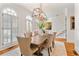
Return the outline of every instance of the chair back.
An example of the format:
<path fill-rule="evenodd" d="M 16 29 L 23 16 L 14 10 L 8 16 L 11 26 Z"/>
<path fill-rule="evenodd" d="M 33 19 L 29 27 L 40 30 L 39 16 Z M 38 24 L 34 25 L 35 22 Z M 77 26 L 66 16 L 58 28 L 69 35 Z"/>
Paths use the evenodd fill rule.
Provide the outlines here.
<path fill-rule="evenodd" d="M 23 34 L 25 35 L 24 36 L 27 38 L 28 37 L 32 37 L 32 32 L 27 32 Z"/>
<path fill-rule="evenodd" d="M 48 38 L 47 42 L 48 40 L 48 45 L 51 46 L 55 45 L 54 44 L 55 39 L 56 35 L 56 32 L 53 32 L 53 34 L 48 34 Z M 52 45 L 52 43 L 53 43 L 53 44 Z"/>
<path fill-rule="evenodd" d="M 19 37 L 17 37 L 18 42 L 20 49 L 22 55 L 27 56 L 31 56 L 32 54 L 32 52 L 30 46 L 31 42 L 31 38 Z"/>
<path fill-rule="evenodd" d="M 47 46 L 48 48 L 52 46 L 53 38 L 53 34 L 48 34 L 47 37 Z"/>
<path fill-rule="evenodd" d="M 56 37 L 57 32 L 53 32 L 53 39 L 57 38 Z"/>
<path fill-rule="evenodd" d="M 54 42 L 53 36 L 54 38 L 54 34 L 45 34 L 46 38 L 45 42 L 43 44 L 44 47 L 47 48 L 51 47 L 52 45 L 53 40 Z"/>

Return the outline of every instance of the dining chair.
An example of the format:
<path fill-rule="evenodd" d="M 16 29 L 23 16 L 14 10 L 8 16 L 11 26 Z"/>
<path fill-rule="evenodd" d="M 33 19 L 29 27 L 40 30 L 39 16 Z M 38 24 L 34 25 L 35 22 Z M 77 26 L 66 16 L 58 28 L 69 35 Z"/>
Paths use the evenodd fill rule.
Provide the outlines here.
<path fill-rule="evenodd" d="M 24 36 L 27 37 L 32 37 L 32 32 L 28 32 L 24 33 Z"/>
<path fill-rule="evenodd" d="M 22 57 L 23 55 L 26 56 L 31 56 L 39 49 L 36 47 L 30 47 L 31 43 L 31 38 L 19 37 L 17 37 L 18 43 L 20 48 L 21 54 Z"/>
<path fill-rule="evenodd" d="M 50 52 L 52 52 L 52 44 L 53 38 L 53 34 L 45 34 L 46 36 L 45 40 L 46 39 L 43 43 L 42 43 L 40 47 L 40 52 L 42 48 L 42 50 L 46 48 L 48 49 L 48 54 L 50 57 Z"/>
<path fill-rule="evenodd" d="M 53 49 L 55 45 L 55 40 L 57 32 L 53 32 L 53 38 L 52 36 L 53 40 L 52 43 Z"/>

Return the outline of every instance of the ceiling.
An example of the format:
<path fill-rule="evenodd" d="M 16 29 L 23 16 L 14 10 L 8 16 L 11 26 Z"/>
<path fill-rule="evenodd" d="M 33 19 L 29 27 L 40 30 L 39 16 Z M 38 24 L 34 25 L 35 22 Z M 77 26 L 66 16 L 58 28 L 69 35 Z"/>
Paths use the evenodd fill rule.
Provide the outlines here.
<path fill-rule="evenodd" d="M 41 7 L 42 9 L 46 14 L 49 18 L 53 16 L 54 17 L 62 14 L 62 16 L 64 12 L 65 14 L 65 8 L 72 9 L 72 12 L 74 8 L 74 4 L 72 3 L 41 3 Z M 36 8 L 40 7 L 40 3 L 26 3 L 28 4 L 24 3 L 19 4 L 23 6 L 32 12 L 34 8 Z"/>
<path fill-rule="evenodd" d="M 41 7 L 43 11 L 47 16 L 48 17 L 50 18 L 53 17 L 57 16 L 62 15 L 65 13 L 65 8 L 66 8 L 72 12 L 74 11 L 74 4 L 72 3 L 41 3 Z M 40 3 L 15 3 L 18 5 L 22 6 L 27 9 L 32 13 L 34 8 L 36 8 L 40 7 Z M 1 3 L 0 5 L 1 7 Z M 14 5 L 14 4 L 13 3 L 13 5 Z"/>

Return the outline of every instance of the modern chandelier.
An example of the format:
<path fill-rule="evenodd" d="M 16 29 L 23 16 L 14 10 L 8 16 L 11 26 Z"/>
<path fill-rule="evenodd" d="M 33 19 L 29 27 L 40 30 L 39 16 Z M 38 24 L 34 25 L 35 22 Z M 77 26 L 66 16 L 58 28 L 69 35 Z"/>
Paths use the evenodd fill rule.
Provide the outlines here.
<path fill-rule="evenodd" d="M 43 11 L 42 9 L 42 5 L 41 3 L 39 8 L 35 8 L 34 7 L 32 16 L 36 18 L 40 21 L 42 21 L 47 20 L 47 16 L 46 15 Z"/>

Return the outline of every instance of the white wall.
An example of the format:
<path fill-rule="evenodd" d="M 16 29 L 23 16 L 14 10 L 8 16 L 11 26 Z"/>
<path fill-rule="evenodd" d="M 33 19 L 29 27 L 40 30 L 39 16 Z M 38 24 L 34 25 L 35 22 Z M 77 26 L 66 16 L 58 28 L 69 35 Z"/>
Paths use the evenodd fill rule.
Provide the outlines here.
<path fill-rule="evenodd" d="M 75 42 L 76 46 L 75 44 L 75 49 L 79 54 L 79 4 L 75 4 L 75 29 L 76 27 L 75 32 Z"/>
<path fill-rule="evenodd" d="M 0 13 L 0 47 L 1 45 L 1 11 Z"/>
<path fill-rule="evenodd" d="M 66 5 L 68 4 L 63 4 L 59 3 L 61 4 L 57 3 L 53 4 L 55 3 L 51 4 L 53 3 L 48 4 L 50 3 L 46 4 L 41 4 L 43 5 L 42 8 L 43 12 L 44 11 L 48 18 L 49 20 L 49 17 L 51 21 L 52 19 L 52 30 L 53 32 L 57 31 L 55 32 L 60 32 L 64 30 L 65 30 L 65 22 L 64 17 L 65 17 L 64 13 L 66 12 L 64 12 L 65 8 L 64 10 L 65 6 Z"/>
<path fill-rule="evenodd" d="M 67 41 L 71 41 L 74 42 L 75 36 L 75 30 L 71 30 L 70 27 L 70 16 L 74 16 L 74 10 L 75 12 L 74 8 L 74 4 L 70 4 L 72 5 L 68 6 L 67 17 Z"/>
<path fill-rule="evenodd" d="M 71 41 L 74 42 L 75 37 L 74 33 L 75 35 L 75 30 L 71 30 L 70 27 L 70 16 L 74 16 L 74 4 L 72 3 L 68 3 L 66 4 L 49 4 L 48 9 L 47 7 L 43 9 L 45 10 L 43 11 L 47 11 L 49 12 L 45 12 L 48 16 L 49 17 L 51 18 L 53 23 L 52 22 L 53 25 L 52 30 L 58 32 L 60 32 L 67 29 L 67 41 Z M 65 18 L 66 14 L 67 13 L 67 22 L 65 22 Z M 65 23 L 67 25 L 67 28 L 65 28 Z M 66 13 L 65 9 L 67 9 L 67 11 Z"/>

